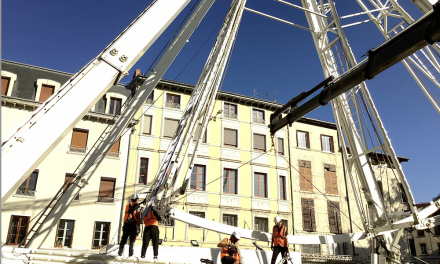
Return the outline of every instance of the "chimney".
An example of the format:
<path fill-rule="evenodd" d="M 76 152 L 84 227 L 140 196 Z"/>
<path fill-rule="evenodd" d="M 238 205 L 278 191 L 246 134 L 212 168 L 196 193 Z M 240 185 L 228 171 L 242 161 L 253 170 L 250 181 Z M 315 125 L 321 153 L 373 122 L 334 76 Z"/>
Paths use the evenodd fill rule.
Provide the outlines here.
<path fill-rule="evenodd" d="M 141 72 L 139 68 L 137 68 L 134 73 L 133 75 L 133 79 L 135 79 Z"/>

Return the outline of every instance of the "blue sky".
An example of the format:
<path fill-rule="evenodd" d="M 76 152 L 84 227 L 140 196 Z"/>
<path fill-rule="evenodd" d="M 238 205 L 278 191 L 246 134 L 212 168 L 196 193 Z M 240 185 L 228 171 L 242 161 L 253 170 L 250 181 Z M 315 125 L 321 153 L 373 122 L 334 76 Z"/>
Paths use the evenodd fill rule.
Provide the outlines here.
<path fill-rule="evenodd" d="M 74 73 L 96 56 L 150 4 L 153 0 L 137 1 L 118 1 L 114 0 L 100 1 L 35 1 L 2 1 L 2 58 L 63 71 Z M 284 103 L 301 92 L 310 89 L 324 79 L 322 70 L 311 35 L 309 32 L 245 11 L 222 89 L 228 91 L 253 96 L 253 90 L 257 88 L 259 98 L 266 99 L 266 94 L 280 89 L 274 98 L 279 102 Z M 403 168 L 417 202 L 429 201 L 440 192 L 439 173 L 435 166 L 439 160 L 440 138 L 438 134 L 440 127 L 439 116 L 401 63 L 399 63 L 366 83 L 397 154 L 411 159 L 408 163 L 403 163 Z M 231 1 L 218 0 L 192 36 L 164 77 L 173 81 L 215 28 L 227 11 Z M 384 41 L 382 36 L 371 22 L 357 26 L 345 28 L 345 32 L 357 60 L 361 62 L 361 56 Z M 246 6 L 303 26 L 308 26 L 304 13 L 272 0 L 248 0 Z M 193 4 L 193 0 L 131 70 L 130 77 L 136 67 L 145 72 Z M 217 34 L 218 29 L 213 35 L 192 62 L 176 80 L 192 84 L 196 83 Z M 337 10 L 340 16 L 362 11 L 355 0 L 335 0 Z M 325 106 L 314 111 L 307 116 L 327 121 L 335 122 L 330 106 Z M 423 14 L 408 0 L 398 1 L 416 20 Z M 347 21 L 348 23 L 367 19 L 358 17 Z M 438 88 L 430 85 L 435 94 L 440 97 Z M 300 5 L 300 0 L 288 0 L 289 2 Z M 130 80 L 124 77 L 123 83 Z"/>

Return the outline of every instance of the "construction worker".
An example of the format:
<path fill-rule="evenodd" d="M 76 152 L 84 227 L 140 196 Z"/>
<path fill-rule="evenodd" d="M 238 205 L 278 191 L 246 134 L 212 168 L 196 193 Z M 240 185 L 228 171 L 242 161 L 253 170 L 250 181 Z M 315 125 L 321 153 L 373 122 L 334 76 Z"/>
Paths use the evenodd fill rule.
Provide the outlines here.
<path fill-rule="evenodd" d="M 141 258 L 145 258 L 146 251 L 150 241 L 150 239 L 152 240 L 154 257 L 153 259 L 157 259 L 158 253 L 159 237 L 159 233 L 158 222 L 162 220 L 162 219 L 158 213 L 151 206 L 151 209 L 149 213 L 143 218 L 145 226 L 143 236 L 143 240 L 141 254 Z"/>
<path fill-rule="evenodd" d="M 237 243 L 241 237 L 240 233 L 238 231 L 234 231 L 231 236 L 230 239 L 226 238 L 223 239 L 217 246 L 222 248 L 221 251 L 221 264 L 240 264 L 241 262 L 240 254 Z"/>
<path fill-rule="evenodd" d="M 285 226 L 283 226 L 281 221 L 282 219 L 278 216 L 277 215 L 274 219 L 275 224 L 273 227 L 272 237 L 271 248 L 273 252 L 272 258 L 271 260 L 271 264 L 275 264 L 277 258 L 280 252 L 281 254 L 282 252 L 282 258 L 284 258 L 286 254 L 287 252 L 288 254 L 288 238 L 287 240 L 288 228 Z M 286 261 L 282 263 L 286 263 L 288 261 Z"/>
<path fill-rule="evenodd" d="M 123 229 L 123 234 L 120 243 L 118 254 L 120 256 L 122 256 L 123 250 L 128 238 L 130 239 L 129 250 L 129 256 L 133 256 L 133 248 L 135 240 L 137 235 L 140 231 L 141 218 L 140 217 L 140 205 L 136 202 L 138 202 L 138 194 L 134 194 L 130 196 L 131 204 L 127 205 L 125 211 Z"/>

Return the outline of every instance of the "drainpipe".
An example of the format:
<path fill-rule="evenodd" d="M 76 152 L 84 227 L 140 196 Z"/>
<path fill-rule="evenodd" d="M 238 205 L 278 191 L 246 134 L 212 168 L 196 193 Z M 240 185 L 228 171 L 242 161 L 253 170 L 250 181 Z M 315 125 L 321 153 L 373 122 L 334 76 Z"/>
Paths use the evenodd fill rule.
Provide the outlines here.
<path fill-rule="evenodd" d="M 291 152 L 290 135 L 290 131 L 289 129 L 290 125 L 285 127 L 287 127 L 287 134 L 288 144 L 289 158 L 290 184 L 291 189 L 290 190 L 291 201 L 292 209 L 292 232 L 293 236 L 295 234 L 294 223 L 294 215 L 293 196 L 293 181 L 291 163 Z M 295 244 L 294 246 L 294 251 L 295 249 Z"/>
<path fill-rule="evenodd" d="M 123 197 L 121 203 L 121 214 L 118 227 L 118 242 L 121 236 L 122 223 L 124 216 L 124 207 L 125 195 L 127 178 L 129 161 L 130 159 L 130 155 L 131 139 L 132 135 L 134 132 L 135 127 L 134 126 L 129 130 L 131 130 L 130 132 L 128 146 L 127 159 L 125 176 L 123 188 L 123 192 L 122 197 Z"/>

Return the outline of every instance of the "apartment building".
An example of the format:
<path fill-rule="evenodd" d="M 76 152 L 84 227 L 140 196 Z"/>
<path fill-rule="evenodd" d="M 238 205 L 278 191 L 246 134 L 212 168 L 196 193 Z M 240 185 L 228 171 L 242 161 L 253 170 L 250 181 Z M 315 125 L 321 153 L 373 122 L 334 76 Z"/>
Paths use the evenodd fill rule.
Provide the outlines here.
<path fill-rule="evenodd" d="M 1 226 L 1 243 L 8 245 L 19 245 L 34 222 L 31 222 L 50 201 L 63 185 L 65 181 L 74 177 L 74 171 L 106 127 L 114 123 L 114 117 L 118 115 L 122 104 L 131 93 L 131 88 L 119 84 L 110 88 L 109 92 L 84 116 L 34 171 L 29 176 L 1 208 L 2 221 Z M 110 242 L 113 238 L 117 239 L 118 227 L 120 223 L 120 213 L 122 204 L 130 133 L 125 133 L 113 147 L 84 189 L 80 193 L 64 214 L 58 224 L 50 233 L 42 248 L 65 248 L 88 249 L 97 248 Z M 73 74 L 10 61 L 2 60 L 1 107 L 1 129 L 3 139 L 66 82 Z"/>

